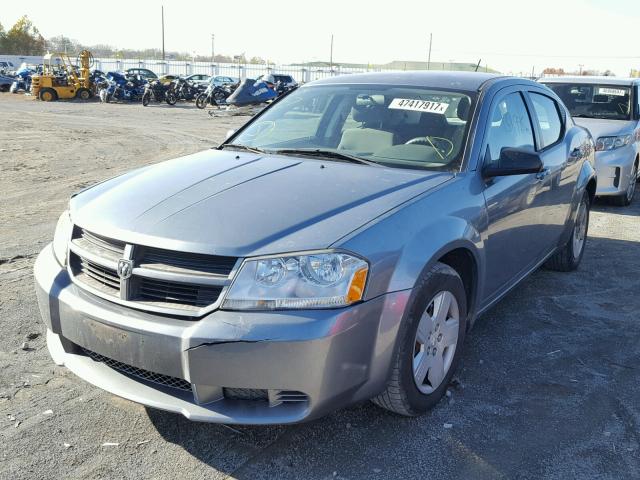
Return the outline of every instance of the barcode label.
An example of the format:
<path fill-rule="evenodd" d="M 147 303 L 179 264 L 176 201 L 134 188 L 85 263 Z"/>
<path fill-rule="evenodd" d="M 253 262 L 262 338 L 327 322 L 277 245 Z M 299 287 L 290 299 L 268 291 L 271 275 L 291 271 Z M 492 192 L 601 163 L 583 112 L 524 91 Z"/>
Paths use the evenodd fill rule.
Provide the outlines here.
<path fill-rule="evenodd" d="M 387 108 L 393 109 L 397 109 L 444 114 L 450 104 L 431 101 L 412 99 L 394 98 Z"/>

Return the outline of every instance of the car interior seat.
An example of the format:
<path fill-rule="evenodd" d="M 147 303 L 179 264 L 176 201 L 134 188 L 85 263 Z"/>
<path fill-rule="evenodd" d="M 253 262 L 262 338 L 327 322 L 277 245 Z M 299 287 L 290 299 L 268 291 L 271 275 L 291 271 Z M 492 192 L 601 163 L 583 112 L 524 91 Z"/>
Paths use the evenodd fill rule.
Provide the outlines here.
<path fill-rule="evenodd" d="M 360 127 L 347 129 L 342 133 L 342 137 L 337 148 L 339 150 L 349 150 L 359 152 L 372 153 L 393 145 L 394 137 L 394 133 L 382 129 L 386 117 L 387 109 L 382 105 L 371 104 L 367 105 L 356 105 L 352 107 L 351 114 L 353 121 L 361 123 Z"/>

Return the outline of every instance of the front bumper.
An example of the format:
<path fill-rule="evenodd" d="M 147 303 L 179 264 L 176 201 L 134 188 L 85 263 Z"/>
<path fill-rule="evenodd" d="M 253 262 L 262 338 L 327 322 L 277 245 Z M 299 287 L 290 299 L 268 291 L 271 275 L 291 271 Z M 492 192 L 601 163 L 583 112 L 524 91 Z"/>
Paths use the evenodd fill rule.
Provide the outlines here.
<path fill-rule="evenodd" d="M 597 174 L 598 181 L 596 195 L 601 196 L 614 196 L 626 193 L 629 183 L 631 174 L 637 154 L 633 144 L 613 150 L 605 151 L 597 151 L 595 154 L 595 167 Z"/>
<path fill-rule="evenodd" d="M 224 423 L 255 424 L 290 423 L 313 419 L 354 402 L 369 398 L 382 391 L 387 380 L 397 332 L 410 291 L 388 294 L 348 308 L 328 310 L 274 312 L 238 312 L 216 311 L 198 320 L 163 316 L 124 307 L 92 295 L 74 284 L 65 270 L 57 263 L 50 245 L 41 252 L 36 262 L 34 272 L 39 307 L 48 329 L 47 342 L 52 358 L 92 384 L 123 397 L 152 407 L 180 413 L 193 420 Z M 268 399 L 247 399 L 227 396 L 226 392 L 266 390 Z M 181 390 L 153 380 L 160 376 L 183 381 L 187 388 Z M 145 371 L 147 376 L 132 375 L 131 371 Z M 114 364 L 131 368 L 111 368 Z M 108 362 L 93 359 L 107 357 Z"/>

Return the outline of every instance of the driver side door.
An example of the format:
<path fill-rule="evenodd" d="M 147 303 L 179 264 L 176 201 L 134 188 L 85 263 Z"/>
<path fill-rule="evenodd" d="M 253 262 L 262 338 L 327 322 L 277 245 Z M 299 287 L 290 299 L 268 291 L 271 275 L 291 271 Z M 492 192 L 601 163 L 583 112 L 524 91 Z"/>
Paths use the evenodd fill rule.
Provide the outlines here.
<path fill-rule="evenodd" d="M 492 303 L 535 266 L 541 257 L 546 245 L 545 237 L 539 234 L 539 209 L 543 207 L 539 194 L 541 175 L 529 173 L 484 179 L 484 192 L 488 221 L 485 241 L 486 269 L 486 279 L 482 296 L 483 300 L 483 307 Z M 526 104 L 524 94 L 518 87 L 507 87 L 498 93 L 492 104 L 482 147 L 483 167 L 499 160 L 502 148 L 519 148 L 536 151 L 536 142 L 532 121 L 533 117 Z"/>

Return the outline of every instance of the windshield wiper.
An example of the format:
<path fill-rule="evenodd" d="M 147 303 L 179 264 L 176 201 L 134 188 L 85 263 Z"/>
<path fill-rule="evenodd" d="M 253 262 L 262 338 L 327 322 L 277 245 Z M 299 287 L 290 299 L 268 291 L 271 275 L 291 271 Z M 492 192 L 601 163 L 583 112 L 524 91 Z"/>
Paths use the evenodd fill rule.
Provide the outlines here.
<path fill-rule="evenodd" d="M 266 151 L 256 147 L 251 147 L 246 145 L 227 143 L 222 143 L 217 149 L 231 148 L 239 150 L 246 151 L 253 153 L 263 154 L 267 152 L 264 152 Z"/>
<path fill-rule="evenodd" d="M 354 163 L 363 164 L 373 166 L 382 166 L 376 162 L 367 160 L 360 157 L 340 152 L 330 150 L 314 149 L 279 149 L 273 151 L 274 154 L 281 154 L 304 155 L 329 159 L 332 159 Z"/>

